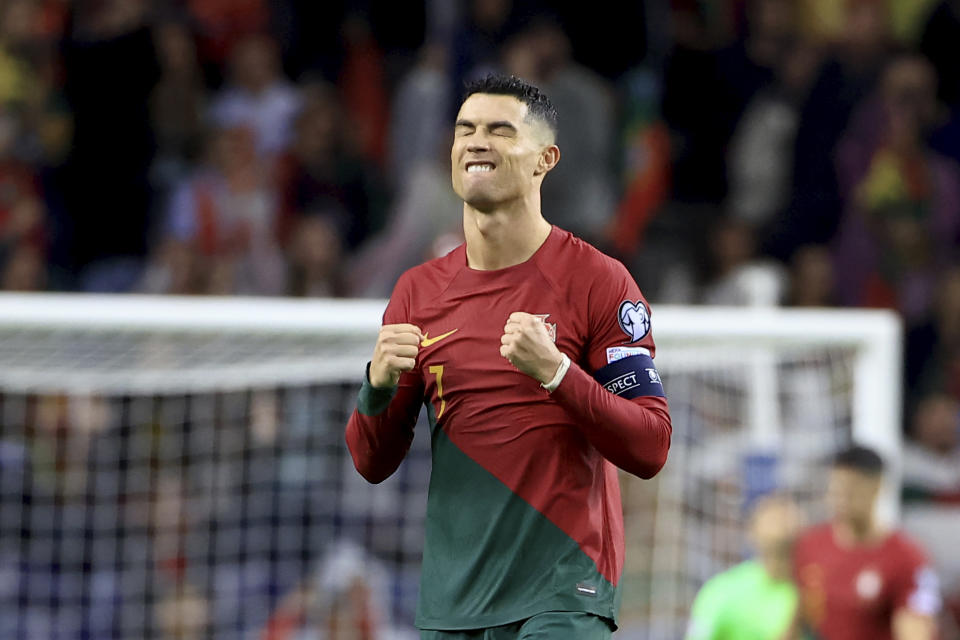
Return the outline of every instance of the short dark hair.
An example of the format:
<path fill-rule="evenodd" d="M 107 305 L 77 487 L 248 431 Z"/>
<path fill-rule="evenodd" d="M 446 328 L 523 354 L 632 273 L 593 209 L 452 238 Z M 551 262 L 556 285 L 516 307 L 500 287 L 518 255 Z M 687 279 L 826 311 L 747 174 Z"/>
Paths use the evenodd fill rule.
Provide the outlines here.
<path fill-rule="evenodd" d="M 556 139 L 558 132 L 558 114 L 550 99 L 538 87 L 515 76 L 492 73 L 472 81 L 467 82 L 462 102 L 474 94 L 482 94 L 505 95 L 514 97 L 525 104 L 528 109 L 528 116 L 542 121 L 548 126 Z"/>
<path fill-rule="evenodd" d="M 882 475 L 884 468 L 884 462 L 880 455 L 873 450 L 864 446 L 854 445 L 841 451 L 835 455 L 833 462 L 834 468 L 840 468 L 851 469 L 869 475 Z"/>

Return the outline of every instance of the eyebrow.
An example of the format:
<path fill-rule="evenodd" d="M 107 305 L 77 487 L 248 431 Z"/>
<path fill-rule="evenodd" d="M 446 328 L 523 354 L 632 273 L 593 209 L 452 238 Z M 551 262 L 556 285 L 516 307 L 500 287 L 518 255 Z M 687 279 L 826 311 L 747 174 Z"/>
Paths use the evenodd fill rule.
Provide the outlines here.
<path fill-rule="evenodd" d="M 487 127 L 489 130 L 505 127 L 517 132 L 517 127 L 508 121 L 495 121 L 488 124 Z M 455 126 L 464 126 L 472 128 L 476 128 L 476 124 L 468 120 L 462 119 L 458 119 L 455 124 Z"/>

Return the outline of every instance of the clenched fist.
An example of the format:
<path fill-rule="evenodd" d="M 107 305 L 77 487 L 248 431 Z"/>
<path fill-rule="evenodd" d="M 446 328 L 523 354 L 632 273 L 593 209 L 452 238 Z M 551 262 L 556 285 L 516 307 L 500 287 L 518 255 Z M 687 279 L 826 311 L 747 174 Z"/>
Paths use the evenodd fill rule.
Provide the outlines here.
<path fill-rule="evenodd" d="M 562 361 L 562 355 L 550 337 L 543 321 L 534 315 L 522 312 L 515 312 L 510 315 L 501 338 L 500 353 L 520 371 L 544 384 L 552 380 Z"/>
<path fill-rule="evenodd" d="M 379 332 L 369 370 L 369 380 L 372 386 L 378 388 L 388 388 L 397 386 L 401 373 L 414 369 L 422 335 L 420 328 L 410 324 L 393 324 L 382 326 Z"/>

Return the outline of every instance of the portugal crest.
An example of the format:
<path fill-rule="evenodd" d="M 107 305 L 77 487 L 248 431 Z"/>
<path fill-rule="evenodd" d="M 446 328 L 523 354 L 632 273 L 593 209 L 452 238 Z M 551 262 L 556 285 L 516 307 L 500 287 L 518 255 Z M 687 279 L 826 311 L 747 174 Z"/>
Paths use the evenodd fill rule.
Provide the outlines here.
<path fill-rule="evenodd" d="M 553 323 L 545 322 L 550 315 L 551 314 L 531 314 L 533 315 L 541 320 L 547 328 L 548 334 L 552 341 L 556 344 L 557 336 L 557 324 Z"/>

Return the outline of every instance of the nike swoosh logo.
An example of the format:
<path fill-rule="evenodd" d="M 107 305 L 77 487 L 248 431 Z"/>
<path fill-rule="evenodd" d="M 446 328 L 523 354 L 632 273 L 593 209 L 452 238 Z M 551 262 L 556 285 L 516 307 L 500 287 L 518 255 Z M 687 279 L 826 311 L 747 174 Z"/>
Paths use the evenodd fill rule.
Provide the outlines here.
<path fill-rule="evenodd" d="M 453 330 L 433 338 L 428 338 L 428 333 L 424 333 L 424 336 L 421 342 L 421 347 L 428 347 L 451 335 L 459 329 L 455 329 Z"/>

